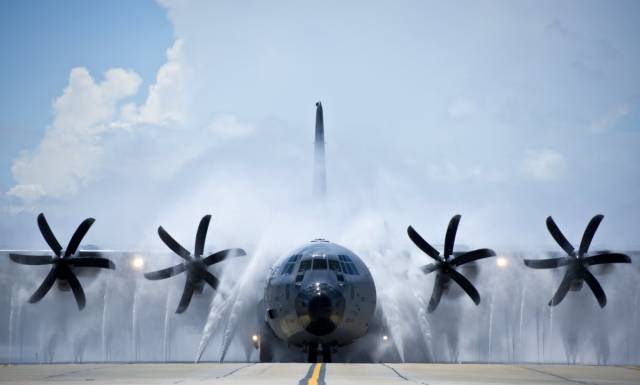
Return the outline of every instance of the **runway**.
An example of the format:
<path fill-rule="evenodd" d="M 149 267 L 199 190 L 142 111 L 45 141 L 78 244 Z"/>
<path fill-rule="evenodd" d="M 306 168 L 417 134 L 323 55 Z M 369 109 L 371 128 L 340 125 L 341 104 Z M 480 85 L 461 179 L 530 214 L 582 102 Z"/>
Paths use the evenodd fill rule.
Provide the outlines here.
<path fill-rule="evenodd" d="M 537 384 L 552 385 L 559 384 L 604 385 L 640 385 L 640 367 L 540 365 L 433 364 L 321 364 L 265 363 L 256 364 L 238 363 L 219 364 L 202 363 L 198 364 L 82 364 L 38 365 L 5 365 L 0 368 L 0 384 L 184 384 L 228 384 L 299 385 L 406 384 L 441 385 L 488 384 Z"/>

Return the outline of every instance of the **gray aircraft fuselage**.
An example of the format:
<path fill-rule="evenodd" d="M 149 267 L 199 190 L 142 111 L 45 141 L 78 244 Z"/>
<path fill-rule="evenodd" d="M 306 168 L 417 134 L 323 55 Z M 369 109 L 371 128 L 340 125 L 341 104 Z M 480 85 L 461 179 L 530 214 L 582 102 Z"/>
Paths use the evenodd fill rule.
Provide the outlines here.
<path fill-rule="evenodd" d="M 336 347 L 346 345 L 366 334 L 376 306 L 376 291 L 373 279 L 366 265 L 355 253 L 341 246 L 319 238 L 299 248 L 282 258 L 274 265 L 265 287 L 264 298 L 267 323 L 278 338 L 290 345 L 301 346 L 313 344 L 322 344 Z"/>

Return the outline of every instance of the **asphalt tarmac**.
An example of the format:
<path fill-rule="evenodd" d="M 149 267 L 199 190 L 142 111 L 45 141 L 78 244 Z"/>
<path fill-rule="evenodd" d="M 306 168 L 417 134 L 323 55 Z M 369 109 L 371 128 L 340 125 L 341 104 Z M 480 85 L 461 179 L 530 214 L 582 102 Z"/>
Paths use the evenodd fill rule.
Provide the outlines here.
<path fill-rule="evenodd" d="M 436 364 L 323 364 L 267 363 L 254 364 L 240 363 L 201 363 L 197 364 L 81 364 L 37 365 L 0 365 L 0 385 L 11 384 L 192 384 L 225 384 L 304 385 L 401 384 L 447 385 L 482 384 L 537 384 L 552 385 L 556 384 L 607 385 L 615 384 L 640 385 L 640 367 L 540 365 Z"/>

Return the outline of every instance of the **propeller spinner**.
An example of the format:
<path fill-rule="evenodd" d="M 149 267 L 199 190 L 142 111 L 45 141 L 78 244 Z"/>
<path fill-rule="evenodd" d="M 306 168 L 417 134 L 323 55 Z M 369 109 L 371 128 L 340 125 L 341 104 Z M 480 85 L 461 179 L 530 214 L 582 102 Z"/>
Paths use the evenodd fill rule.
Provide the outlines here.
<path fill-rule="evenodd" d="M 588 266 L 601 264 L 616 263 L 631 263 L 629 256 L 619 253 L 604 252 L 588 257 L 588 251 L 596 231 L 604 217 L 603 215 L 595 215 L 585 229 L 577 254 L 575 249 L 562 233 L 550 215 L 547 219 L 546 223 L 548 231 L 560 246 L 567 254 L 567 256 L 554 258 L 534 260 L 524 259 L 525 266 L 536 269 L 546 269 L 567 266 L 567 269 L 558 289 L 548 304 L 550 306 L 558 305 L 564 298 L 574 283 L 580 283 L 584 281 L 590 287 L 601 308 L 606 306 L 607 299 L 604 291 L 594 275 L 588 270 Z"/>
<path fill-rule="evenodd" d="M 207 231 L 211 219 L 211 215 L 205 215 L 201 220 L 197 231 L 194 251 L 193 255 L 166 232 L 166 231 L 161 225 L 158 229 L 158 234 L 161 239 L 172 251 L 185 260 L 185 262 L 167 268 L 152 272 L 145 273 L 144 277 L 150 280 L 159 280 L 168 278 L 176 275 L 180 273 L 186 272 L 187 277 L 181 298 L 176 313 L 183 313 L 187 308 L 195 290 L 203 281 L 210 285 L 214 290 L 218 287 L 219 281 L 216 277 L 206 269 L 212 265 L 222 261 L 229 257 L 242 256 L 247 255 L 243 249 L 236 248 L 224 250 L 214 253 L 202 259 Z"/>
<path fill-rule="evenodd" d="M 55 255 L 28 255 L 12 253 L 9 254 L 10 259 L 17 263 L 27 265 L 53 265 L 43 282 L 29 300 L 30 303 L 35 303 L 41 300 L 49 291 L 57 279 L 68 282 L 80 311 L 86 306 L 86 299 L 84 291 L 77 277 L 73 271 L 74 267 L 89 267 L 111 269 L 115 269 L 114 263 L 108 259 L 99 257 L 99 253 L 92 251 L 78 251 L 80 243 L 94 222 L 95 218 L 87 218 L 77 228 L 67 246 L 64 250 L 54 235 L 43 213 L 37 216 L 37 221 L 40 232 Z"/>
<path fill-rule="evenodd" d="M 418 248 L 419 248 L 436 262 L 424 266 L 420 269 L 426 274 L 433 272 L 437 272 L 432 295 L 428 307 L 428 312 L 431 313 L 436 309 L 439 303 L 446 286 L 450 280 L 454 281 L 466 292 L 477 306 L 480 302 L 480 296 L 478 292 L 471 282 L 456 270 L 458 266 L 481 259 L 497 255 L 492 249 L 479 249 L 464 253 L 451 259 L 453 252 L 457 230 L 461 217 L 460 215 L 456 215 L 450 220 L 445 238 L 445 248 L 443 256 L 417 233 L 410 225 L 407 230 L 409 237 Z"/>

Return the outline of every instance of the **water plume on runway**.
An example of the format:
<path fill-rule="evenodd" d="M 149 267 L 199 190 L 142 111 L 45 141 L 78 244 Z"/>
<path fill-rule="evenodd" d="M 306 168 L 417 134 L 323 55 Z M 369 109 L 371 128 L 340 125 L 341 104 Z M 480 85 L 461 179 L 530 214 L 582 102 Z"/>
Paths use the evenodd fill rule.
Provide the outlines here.
<path fill-rule="evenodd" d="M 296 247 L 320 236 L 353 250 L 369 266 L 376 283 L 378 308 L 387 342 L 376 334 L 341 349 L 335 358 L 350 361 L 630 363 L 640 363 L 640 338 L 637 305 L 640 301 L 638 254 L 632 266 L 617 266 L 609 273 L 598 273 L 610 302 L 601 310 L 588 291 L 570 292 L 564 302 L 551 310 L 547 305 L 561 277 L 558 272 L 527 270 L 522 258 L 543 258 L 557 247 L 548 238 L 540 208 L 514 208 L 513 196 L 501 205 L 489 199 L 486 184 L 478 180 L 464 191 L 458 190 L 459 179 L 439 176 L 432 168 L 396 160 L 380 151 L 373 160 L 368 150 L 352 144 L 327 146 L 328 196 L 321 202 L 311 200 L 311 151 L 300 146 L 310 139 L 294 130 L 277 126 L 191 159 L 158 186 L 137 186 L 124 178 L 113 185 L 132 185 L 131 189 L 96 191 L 69 215 L 54 207 L 49 217 L 61 228 L 73 227 L 77 216 L 94 215 L 98 220 L 90 236 L 106 247 L 132 251 L 113 258 L 118 270 L 101 272 L 95 279 L 81 278 L 87 294 L 87 309 L 78 313 L 70 293 L 55 289 L 37 305 L 26 301 L 42 279 L 43 271 L 13 264 L 5 257 L 0 262 L 6 296 L 0 307 L 7 316 L 0 324 L 6 338 L 0 342 L 1 362 L 126 361 L 234 361 L 257 360 L 258 353 L 249 349 L 259 321 L 258 302 L 273 263 Z M 433 289 L 434 274 L 424 275 L 419 267 L 431 262 L 407 237 L 406 228 L 411 224 L 435 245 L 441 246 L 447 221 L 456 213 L 463 214 L 456 245 L 462 250 L 491 246 L 508 262 L 500 267 L 493 258 L 476 262 L 475 273 L 467 273 L 483 299 L 477 307 L 455 285 L 450 288 L 433 314 L 425 311 Z M 185 314 L 174 314 L 185 279 L 179 276 L 163 281 L 145 281 L 141 274 L 179 262 L 157 237 L 157 227 L 162 225 L 187 246 L 192 242 L 199 218 L 210 212 L 214 217 L 207 238 L 207 252 L 242 246 L 249 255 L 228 260 L 212 268 L 222 279 L 216 293 L 208 287 L 194 297 Z M 141 271 L 130 266 L 133 254 L 142 256 L 145 264 Z M 554 206 L 542 211 L 560 210 L 566 218 L 571 214 Z M 150 187 L 161 188 L 162 194 L 149 194 Z M 182 135 L 169 133 L 175 144 Z M 418 156 L 409 149 L 406 157 Z M 303 352 L 293 356 L 304 360 Z M 98 200 L 109 204 L 95 206 Z"/>

